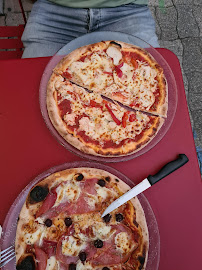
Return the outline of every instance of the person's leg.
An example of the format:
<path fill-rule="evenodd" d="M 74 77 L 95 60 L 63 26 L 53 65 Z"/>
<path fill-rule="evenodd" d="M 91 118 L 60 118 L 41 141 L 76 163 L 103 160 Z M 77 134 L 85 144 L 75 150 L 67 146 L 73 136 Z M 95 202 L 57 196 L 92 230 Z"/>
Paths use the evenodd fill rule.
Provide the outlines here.
<path fill-rule="evenodd" d="M 126 4 L 128 5 L 123 5 L 119 7 L 113 8 L 104 8 L 100 10 L 99 19 L 98 17 L 99 22 L 97 22 L 98 27 L 97 31 L 117 31 L 130 34 L 142 39 L 147 42 L 154 47 L 159 47 L 158 39 L 155 30 L 155 22 L 147 5 Z"/>
<path fill-rule="evenodd" d="M 84 34 L 87 33 L 88 14 L 88 10 L 84 9 L 75 9 L 56 5 L 46 0 L 38 0 L 33 6 L 30 16 L 23 34 L 22 39 L 25 49 L 23 54 L 23 58 L 50 56 L 54 55 L 59 49 L 75 38 Z"/>

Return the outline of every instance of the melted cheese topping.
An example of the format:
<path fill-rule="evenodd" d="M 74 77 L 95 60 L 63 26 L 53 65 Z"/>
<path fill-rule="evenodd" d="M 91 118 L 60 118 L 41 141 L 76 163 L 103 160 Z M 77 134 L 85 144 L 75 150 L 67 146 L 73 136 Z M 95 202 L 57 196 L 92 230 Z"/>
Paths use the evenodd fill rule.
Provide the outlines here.
<path fill-rule="evenodd" d="M 130 240 L 127 233 L 125 232 L 121 232 L 116 235 L 115 240 L 116 248 L 122 253 L 129 253 L 131 249 Z"/>
<path fill-rule="evenodd" d="M 84 61 L 85 62 L 78 61 L 74 62 L 69 66 L 68 71 L 73 77 L 77 78 L 81 81 L 83 85 L 87 86 L 91 89 L 97 90 L 102 89 L 113 82 L 113 77 L 109 73 L 113 72 L 112 71 L 113 64 L 111 59 L 106 53 L 102 52 L 96 53 L 98 52 L 95 52 L 91 55 L 86 57 Z"/>
<path fill-rule="evenodd" d="M 47 265 L 45 270 L 53 270 L 58 269 L 57 266 L 58 265 L 56 259 L 56 257 L 55 256 L 51 256 L 47 261 Z"/>
<path fill-rule="evenodd" d="M 62 254 L 66 255 L 67 256 L 78 256 L 78 255 L 80 251 L 85 249 L 86 245 L 87 244 L 80 239 L 76 238 L 72 236 L 67 236 L 62 242 Z"/>
<path fill-rule="evenodd" d="M 97 193 L 97 195 L 96 196 L 91 194 L 87 194 L 87 202 L 89 206 L 93 209 L 94 209 L 97 203 L 100 203 L 106 200 L 110 197 L 110 198 L 114 198 L 118 195 L 117 194 L 114 190 L 106 188 L 107 187 L 101 187 L 100 185 L 96 184 L 95 185 L 95 189 Z"/>
<path fill-rule="evenodd" d="M 106 240 L 104 239 L 109 239 L 109 238 L 113 233 L 112 228 L 111 230 L 111 226 L 108 226 L 100 222 L 96 222 L 98 223 L 93 224 L 93 232 L 95 237 L 93 238 L 97 239 Z"/>
<path fill-rule="evenodd" d="M 95 269 L 91 266 L 90 262 L 85 262 L 85 264 L 84 264 L 80 261 L 79 261 L 76 266 L 76 270 L 90 270 Z"/>
<path fill-rule="evenodd" d="M 79 198 L 81 191 L 80 183 L 72 180 L 73 181 L 70 181 L 64 182 L 59 185 L 56 190 L 57 193 L 57 197 L 56 202 L 55 201 L 54 207 L 60 204 L 61 203 L 68 201 L 70 202 L 75 201 Z"/>
<path fill-rule="evenodd" d="M 25 233 L 24 239 L 26 243 L 30 245 L 34 244 L 37 240 L 41 238 L 41 236 L 43 233 L 42 234 L 43 229 L 44 228 L 40 226 L 35 232 L 31 233 Z"/>

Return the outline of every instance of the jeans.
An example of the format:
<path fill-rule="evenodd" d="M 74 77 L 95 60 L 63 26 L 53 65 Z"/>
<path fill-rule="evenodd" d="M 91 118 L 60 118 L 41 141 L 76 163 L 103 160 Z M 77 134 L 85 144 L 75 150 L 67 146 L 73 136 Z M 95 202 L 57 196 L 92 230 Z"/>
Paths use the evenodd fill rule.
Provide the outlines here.
<path fill-rule="evenodd" d="M 31 13 L 24 32 L 22 38 L 25 48 L 23 55 L 23 58 L 51 56 L 55 54 L 58 50 L 72 40 L 85 34 L 96 31 L 117 31 L 133 35 L 144 40 L 154 47 L 159 47 L 158 40 L 155 31 L 155 22 L 148 7 L 145 5 L 128 4 L 113 8 L 99 8 L 87 9 L 73 8 L 57 5 L 47 0 L 38 0 L 33 6 Z"/>

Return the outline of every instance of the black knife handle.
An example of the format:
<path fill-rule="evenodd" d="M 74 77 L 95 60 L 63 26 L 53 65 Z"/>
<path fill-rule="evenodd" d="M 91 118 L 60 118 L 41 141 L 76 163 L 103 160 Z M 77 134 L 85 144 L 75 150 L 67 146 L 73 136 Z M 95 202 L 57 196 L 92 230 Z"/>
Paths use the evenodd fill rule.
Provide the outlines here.
<path fill-rule="evenodd" d="M 179 157 L 175 160 L 172 161 L 168 163 L 164 166 L 154 175 L 149 175 L 147 178 L 151 185 L 155 184 L 156 183 L 160 180 L 173 172 L 185 164 L 189 161 L 188 157 L 184 154 L 179 154 Z"/>

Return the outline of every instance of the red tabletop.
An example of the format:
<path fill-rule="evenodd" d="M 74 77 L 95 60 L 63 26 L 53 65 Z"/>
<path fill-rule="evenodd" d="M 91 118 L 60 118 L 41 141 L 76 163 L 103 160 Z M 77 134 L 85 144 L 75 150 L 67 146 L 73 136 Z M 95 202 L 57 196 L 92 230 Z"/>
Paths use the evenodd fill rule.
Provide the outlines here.
<path fill-rule="evenodd" d="M 177 57 L 167 49 L 158 49 L 172 69 L 177 83 L 179 100 L 175 118 L 170 128 L 162 140 L 150 151 L 132 160 L 120 163 L 107 164 L 117 169 L 123 173 L 136 183 L 139 182 L 150 174 L 154 174 L 166 163 L 176 158 L 179 153 L 185 153 L 189 159 L 188 163 L 145 192 L 144 193 L 153 208 L 159 227 L 161 243 L 160 263 L 159 270 L 180 270 L 201 269 L 202 240 L 202 192 L 201 179 L 195 149 L 180 66 Z M 10 60 L 0 62 L 0 86 L 1 90 L 0 107 L 0 171 L 1 175 L 0 198 L 0 225 L 4 221 L 6 214 L 15 198 L 28 183 L 39 174 L 53 166 L 72 161 L 81 160 L 79 157 L 69 152 L 61 145 L 56 140 L 50 133 L 43 120 L 39 105 L 39 86 L 42 73 L 50 58 Z"/>

